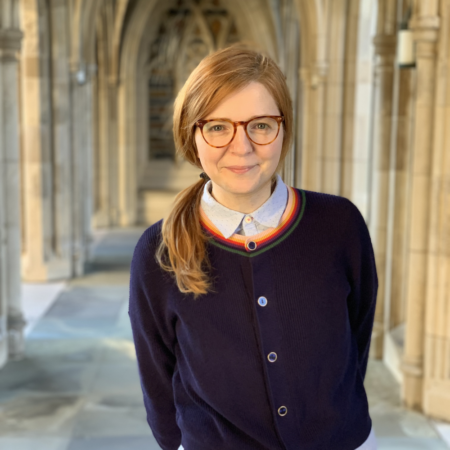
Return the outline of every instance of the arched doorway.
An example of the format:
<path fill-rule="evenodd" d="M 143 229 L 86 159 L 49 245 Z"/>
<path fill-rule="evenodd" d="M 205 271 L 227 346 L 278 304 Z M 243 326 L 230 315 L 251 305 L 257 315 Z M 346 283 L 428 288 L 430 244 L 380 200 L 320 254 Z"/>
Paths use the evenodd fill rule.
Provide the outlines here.
<path fill-rule="evenodd" d="M 191 71 L 206 54 L 215 49 L 240 40 L 252 42 L 276 58 L 277 39 L 272 15 L 263 9 L 235 1 L 203 0 L 199 2 L 185 1 L 176 1 L 163 5 L 158 2 L 138 2 L 128 18 L 123 37 L 120 59 L 120 84 L 118 90 L 118 141 L 119 223 L 123 225 L 138 223 L 152 223 L 161 218 L 176 193 L 198 179 L 199 170 L 187 163 L 176 160 L 171 135 L 171 119 L 173 99 Z"/>

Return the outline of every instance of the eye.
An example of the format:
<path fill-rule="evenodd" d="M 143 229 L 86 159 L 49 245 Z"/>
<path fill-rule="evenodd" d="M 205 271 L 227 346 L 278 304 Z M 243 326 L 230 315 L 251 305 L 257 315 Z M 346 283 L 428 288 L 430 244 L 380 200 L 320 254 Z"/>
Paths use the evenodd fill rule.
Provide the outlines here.
<path fill-rule="evenodd" d="M 228 133 L 230 131 L 231 127 L 229 123 L 221 121 L 212 121 L 206 124 L 205 123 L 204 132 L 205 132 L 209 134 Z"/>
<path fill-rule="evenodd" d="M 253 130 L 258 131 L 267 131 L 273 128 L 271 126 L 269 123 L 265 122 L 252 122 L 250 125 Z"/>

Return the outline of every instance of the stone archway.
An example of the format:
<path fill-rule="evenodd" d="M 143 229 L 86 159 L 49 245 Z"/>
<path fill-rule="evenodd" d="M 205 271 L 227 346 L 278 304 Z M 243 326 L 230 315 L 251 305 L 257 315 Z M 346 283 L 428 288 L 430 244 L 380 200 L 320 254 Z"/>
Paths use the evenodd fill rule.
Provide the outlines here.
<path fill-rule="evenodd" d="M 138 219 L 138 196 L 140 181 L 145 180 L 143 188 L 162 187 L 156 175 L 177 173 L 178 181 L 184 178 L 175 165 L 160 171 L 154 164 L 155 172 L 148 174 L 149 166 L 147 159 L 148 149 L 148 107 L 143 100 L 147 97 L 144 75 L 148 58 L 148 48 L 162 20 L 164 12 L 170 5 L 152 1 L 136 1 L 123 0 L 116 3 L 114 11 L 108 14 L 110 18 L 108 35 L 112 42 L 108 42 L 108 70 L 104 73 L 110 100 L 94 99 L 94 166 L 101 169 L 101 173 L 94 173 L 95 187 L 94 224 L 102 226 L 135 224 Z M 308 179 L 309 174 L 321 174 L 320 159 L 322 114 L 324 107 L 324 95 L 323 82 L 326 71 L 326 35 L 324 16 L 320 1 L 309 2 L 300 0 L 283 3 L 283 8 L 290 21 L 290 36 L 300 36 L 300 52 L 295 44 L 289 51 L 296 51 L 296 61 L 286 57 L 288 51 L 283 42 L 283 31 L 287 22 L 274 5 L 262 9 L 258 0 L 243 2 L 233 0 L 226 3 L 228 10 L 233 12 L 239 33 L 243 39 L 254 42 L 274 57 L 286 72 L 292 86 L 298 121 L 295 151 L 287 161 L 284 177 L 292 184 L 317 182 L 317 178 Z M 74 18 L 75 23 L 72 41 L 72 66 L 77 78 L 84 79 L 89 70 L 95 70 L 95 24 L 102 8 L 113 8 L 104 2 L 89 2 L 81 1 L 76 3 Z M 103 108 L 109 114 L 115 110 L 115 119 L 102 129 L 96 112 L 101 105 L 104 100 Z M 185 180 L 172 188 L 179 191 L 194 176 L 192 171 L 186 173 Z M 314 112 L 314 126 L 310 127 L 312 120 L 301 113 L 306 110 Z M 299 66 L 303 82 L 297 84 Z M 102 138 L 104 151 L 99 153 Z"/>
<path fill-rule="evenodd" d="M 168 8 L 167 4 L 163 6 L 153 2 L 139 2 L 129 20 L 124 35 L 120 64 L 120 84 L 118 92 L 119 103 L 118 112 L 119 197 L 120 225 L 134 224 L 138 219 L 138 192 L 156 188 L 179 191 L 194 181 L 199 171 L 191 166 L 168 161 L 150 164 L 147 157 L 148 151 L 148 131 L 147 126 L 148 108 L 145 100 L 147 96 L 147 79 L 145 69 L 147 63 L 150 43 L 156 38 L 156 34 L 164 14 Z M 230 1 L 227 5 L 227 10 L 234 12 L 238 34 L 244 39 L 256 43 L 277 59 L 277 39 L 269 13 L 244 2 Z M 167 184 L 166 180 L 172 180 L 172 184 Z M 149 30 L 145 36 L 143 30 Z"/>
<path fill-rule="evenodd" d="M 175 159 L 172 129 L 173 103 L 176 95 L 183 85 L 191 72 L 205 56 L 210 53 L 240 40 L 234 18 L 220 1 L 204 0 L 196 4 L 190 1 L 178 1 L 176 6 L 169 8 L 163 13 L 155 40 L 149 44 L 149 55 L 145 68 L 148 77 L 149 145 L 149 160 L 162 159 Z"/>

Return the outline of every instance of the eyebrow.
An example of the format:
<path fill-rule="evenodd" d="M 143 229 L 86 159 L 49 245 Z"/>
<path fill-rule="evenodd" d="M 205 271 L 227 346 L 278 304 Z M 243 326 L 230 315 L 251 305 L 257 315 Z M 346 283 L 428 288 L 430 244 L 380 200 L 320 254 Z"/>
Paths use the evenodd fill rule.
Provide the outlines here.
<path fill-rule="evenodd" d="M 258 117 L 272 116 L 277 115 L 281 115 L 279 114 L 257 114 L 259 115 L 254 115 L 247 119 L 246 121 L 248 121 Z M 220 120 L 226 120 L 233 121 L 232 119 L 223 117 L 212 117 L 209 119 L 204 119 L 207 120 L 213 120 L 211 119 Z"/>

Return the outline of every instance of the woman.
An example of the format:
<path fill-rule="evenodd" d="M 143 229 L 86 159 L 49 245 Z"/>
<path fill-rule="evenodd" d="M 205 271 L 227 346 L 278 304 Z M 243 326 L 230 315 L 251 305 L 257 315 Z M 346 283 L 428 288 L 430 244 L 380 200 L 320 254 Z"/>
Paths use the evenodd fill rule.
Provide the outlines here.
<path fill-rule="evenodd" d="M 207 56 L 191 74 L 175 101 L 174 136 L 178 153 L 204 171 L 199 181 L 179 194 L 168 218 L 149 227 L 137 243 L 131 269 L 129 314 L 132 327 L 147 419 L 159 446 L 166 450 L 261 450 L 265 449 L 374 450 L 376 445 L 363 382 L 366 371 L 378 284 L 374 255 L 368 229 L 357 207 L 347 198 L 286 186 L 278 174 L 291 143 L 293 122 L 291 101 L 283 74 L 270 58 L 237 45 Z"/>

